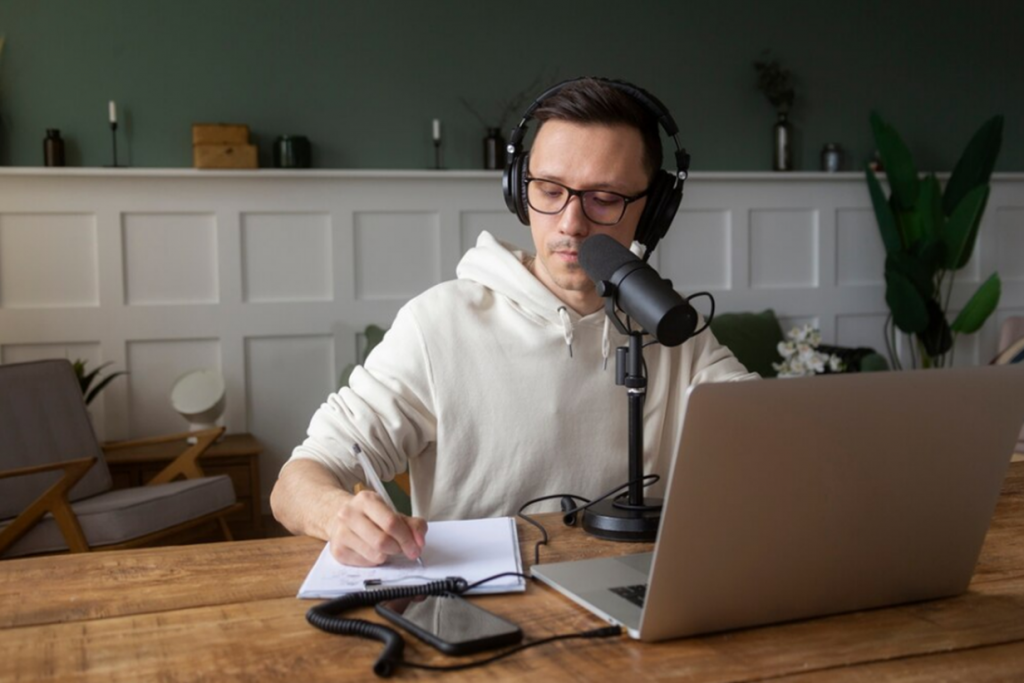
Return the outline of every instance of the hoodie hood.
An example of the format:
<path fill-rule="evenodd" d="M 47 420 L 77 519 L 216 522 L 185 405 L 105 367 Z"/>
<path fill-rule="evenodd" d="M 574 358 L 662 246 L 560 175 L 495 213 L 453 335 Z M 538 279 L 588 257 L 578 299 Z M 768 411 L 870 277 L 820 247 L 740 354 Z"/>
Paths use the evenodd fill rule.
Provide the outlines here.
<path fill-rule="evenodd" d="M 572 356 L 573 340 L 577 330 L 581 328 L 601 329 L 602 338 L 602 354 L 606 368 L 612 342 L 611 334 L 618 340 L 622 337 L 616 330 L 612 330 L 608 319 L 603 310 L 583 316 L 571 309 L 552 292 L 529 270 L 528 263 L 534 257 L 510 244 L 501 242 L 484 230 L 479 236 L 476 245 L 465 254 L 456 271 L 458 279 L 475 282 L 507 298 L 526 317 L 539 324 L 547 324 L 557 327 L 563 334 L 570 358 Z"/>
<path fill-rule="evenodd" d="M 484 231 L 479 235 L 476 245 L 465 254 L 456 269 L 457 279 L 472 281 L 484 286 L 514 302 L 524 315 L 538 322 L 546 321 L 561 328 L 564 317 L 568 315 L 574 324 L 582 318 L 570 309 L 530 272 L 528 265 L 533 256 L 509 244 L 498 241 L 489 233 Z"/>

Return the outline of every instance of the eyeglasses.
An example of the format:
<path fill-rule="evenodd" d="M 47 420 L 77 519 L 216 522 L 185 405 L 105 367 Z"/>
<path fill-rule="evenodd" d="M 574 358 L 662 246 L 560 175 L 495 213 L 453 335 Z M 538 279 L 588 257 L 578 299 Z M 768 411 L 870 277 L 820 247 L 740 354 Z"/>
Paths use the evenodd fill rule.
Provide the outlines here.
<path fill-rule="evenodd" d="M 573 196 L 579 196 L 584 215 L 593 223 L 605 226 L 615 225 L 621 221 L 629 204 L 648 195 L 648 190 L 633 196 L 629 196 L 614 192 L 602 190 L 579 190 L 571 188 L 554 181 L 538 178 L 527 178 L 527 201 L 530 207 L 540 213 L 550 215 L 557 214 L 563 211 Z"/>

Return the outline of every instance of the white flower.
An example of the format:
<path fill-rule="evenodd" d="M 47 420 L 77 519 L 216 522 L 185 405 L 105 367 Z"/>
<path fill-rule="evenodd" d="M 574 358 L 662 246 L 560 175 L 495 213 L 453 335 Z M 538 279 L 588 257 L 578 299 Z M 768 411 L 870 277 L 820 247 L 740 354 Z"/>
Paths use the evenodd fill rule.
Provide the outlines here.
<path fill-rule="evenodd" d="M 777 351 L 784 361 L 780 363 L 773 363 L 773 367 L 778 373 L 778 377 L 796 377 L 833 372 L 841 372 L 846 369 L 841 360 L 834 354 L 830 355 L 817 351 L 821 341 L 820 331 L 808 324 L 801 327 L 793 327 L 787 335 L 788 339 L 777 344 Z"/>

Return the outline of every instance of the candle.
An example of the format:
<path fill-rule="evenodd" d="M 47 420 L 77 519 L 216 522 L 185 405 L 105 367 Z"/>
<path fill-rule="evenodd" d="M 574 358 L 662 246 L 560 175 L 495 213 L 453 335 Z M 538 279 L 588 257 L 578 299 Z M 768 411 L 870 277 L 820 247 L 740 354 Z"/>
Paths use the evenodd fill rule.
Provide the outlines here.
<path fill-rule="evenodd" d="M 441 124 L 440 120 L 435 118 L 433 121 L 433 137 L 434 141 L 440 141 L 441 137 Z"/>
<path fill-rule="evenodd" d="M 110 101 L 108 106 L 109 110 L 109 122 L 112 124 L 116 124 L 117 120 L 116 105 L 114 101 Z"/>

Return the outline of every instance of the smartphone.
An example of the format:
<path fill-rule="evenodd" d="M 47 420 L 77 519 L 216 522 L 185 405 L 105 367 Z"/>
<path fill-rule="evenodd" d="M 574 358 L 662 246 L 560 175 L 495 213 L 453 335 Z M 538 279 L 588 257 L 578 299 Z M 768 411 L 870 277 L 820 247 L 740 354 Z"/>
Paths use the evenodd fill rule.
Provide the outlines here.
<path fill-rule="evenodd" d="M 521 629 L 515 624 L 476 605 L 456 595 L 420 596 L 381 602 L 376 605 L 376 611 L 390 621 L 402 627 L 442 652 L 451 655 L 465 655 L 521 642 L 523 635 Z"/>

